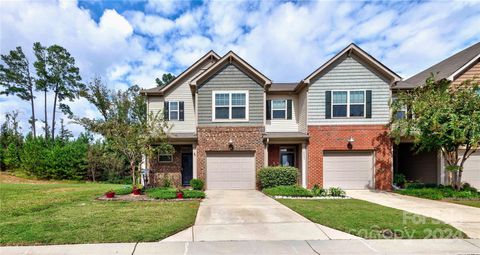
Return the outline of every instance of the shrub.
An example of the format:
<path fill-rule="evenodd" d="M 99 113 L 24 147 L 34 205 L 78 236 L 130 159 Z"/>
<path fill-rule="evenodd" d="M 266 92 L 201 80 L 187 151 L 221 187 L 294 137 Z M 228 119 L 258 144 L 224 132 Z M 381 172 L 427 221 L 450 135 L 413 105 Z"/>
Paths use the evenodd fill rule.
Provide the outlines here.
<path fill-rule="evenodd" d="M 450 198 L 463 198 L 461 199 L 469 198 L 467 199 L 476 198 L 480 198 L 480 194 L 477 192 L 473 192 L 470 190 L 466 190 L 458 191 L 450 187 L 438 187 L 432 188 L 423 186 L 423 188 L 410 188 L 403 190 L 398 191 L 400 194 L 413 196 L 430 199 L 434 200 L 438 200 Z"/>
<path fill-rule="evenodd" d="M 114 190 L 114 192 L 118 195 L 127 195 L 132 193 L 132 186 L 124 186 L 124 187 Z"/>
<path fill-rule="evenodd" d="M 474 193 L 478 193 L 478 190 L 470 185 L 469 183 L 464 183 L 462 189 L 464 191 L 469 191 Z"/>
<path fill-rule="evenodd" d="M 195 178 L 190 180 L 190 186 L 195 190 L 203 190 L 204 184 L 205 183 L 201 180 L 199 179 L 195 179 Z"/>
<path fill-rule="evenodd" d="M 320 188 L 318 184 L 315 184 L 313 188 L 312 187 L 312 192 L 314 196 L 326 196 L 328 195 L 328 191 L 326 189 Z"/>
<path fill-rule="evenodd" d="M 340 197 L 344 197 L 346 194 L 344 190 L 338 187 L 332 187 L 328 189 L 328 192 L 329 196 Z"/>
<path fill-rule="evenodd" d="M 170 188 L 172 187 L 172 183 L 170 179 L 169 180 L 168 176 L 165 176 L 162 181 L 163 181 L 162 186 L 164 188 Z"/>
<path fill-rule="evenodd" d="M 395 173 L 394 178 L 393 180 L 394 184 L 400 185 L 398 186 L 403 186 L 405 184 L 406 180 L 406 178 L 404 174 L 396 174 Z"/>
<path fill-rule="evenodd" d="M 183 190 L 183 194 L 184 198 L 205 198 L 205 193 L 203 191 L 197 190 Z"/>
<path fill-rule="evenodd" d="M 298 169 L 293 167 L 284 167 L 278 166 L 276 167 L 266 167 L 261 169 L 258 174 L 259 181 L 262 188 L 269 188 L 279 186 L 293 185 L 297 184 Z"/>
<path fill-rule="evenodd" d="M 177 190 L 172 188 L 150 188 L 152 189 L 147 189 L 146 192 L 147 196 L 152 198 L 159 199 L 174 199 L 177 197 L 176 192 L 177 194 Z"/>
<path fill-rule="evenodd" d="M 264 193 L 270 196 L 283 196 L 302 197 L 311 197 L 313 196 L 312 192 L 304 188 L 297 185 L 292 185 L 288 186 L 279 186 L 263 189 Z"/>

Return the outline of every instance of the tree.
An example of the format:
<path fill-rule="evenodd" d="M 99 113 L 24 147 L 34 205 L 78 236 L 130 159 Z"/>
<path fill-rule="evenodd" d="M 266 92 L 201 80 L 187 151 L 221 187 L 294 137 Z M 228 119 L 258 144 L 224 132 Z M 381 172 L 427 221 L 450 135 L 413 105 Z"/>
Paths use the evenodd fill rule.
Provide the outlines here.
<path fill-rule="evenodd" d="M 80 90 L 80 96 L 85 98 L 96 107 L 105 120 L 107 120 L 109 116 L 109 111 L 111 108 L 112 99 L 111 96 L 111 92 L 104 83 L 99 76 L 95 76 L 81 92 Z"/>
<path fill-rule="evenodd" d="M 42 57 L 37 59 L 35 65 L 39 79 L 40 88 L 42 88 L 46 91 L 49 89 L 53 91 L 54 95 L 51 130 L 51 134 L 52 140 L 55 136 L 56 112 L 58 101 L 59 105 L 58 107 L 65 115 L 72 116 L 73 114 L 70 108 L 67 104 L 61 103 L 65 100 L 69 100 L 72 101 L 79 96 L 80 91 L 83 90 L 85 85 L 80 82 L 81 78 L 78 67 L 75 66 L 75 60 L 66 49 L 58 45 L 52 45 L 45 49 L 44 47 L 36 43 L 36 48 L 40 49 L 38 55 Z M 46 49 L 46 54 L 41 52 L 45 52 Z"/>
<path fill-rule="evenodd" d="M 162 79 L 156 78 L 155 80 L 157 84 L 158 87 L 162 87 L 167 85 L 176 78 L 173 74 L 169 73 L 166 73 L 162 75 Z"/>
<path fill-rule="evenodd" d="M 58 136 L 58 140 L 61 142 L 65 143 L 69 141 L 73 136 L 72 132 L 66 128 L 64 123 L 64 119 L 62 117 L 61 121 L 60 130 Z"/>
<path fill-rule="evenodd" d="M 137 184 L 138 175 L 137 174 L 143 159 L 143 155 L 153 156 L 162 153 L 173 153 L 173 146 L 167 143 L 167 138 L 166 133 L 169 129 L 168 123 L 164 121 L 161 113 L 153 113 L 147 114 L 145 98 L 139 94 L 140 89 L 137 85 L 124 92 L 121 91 L 106 93 L 112 96 L 103 100 L 110 100 L 108 112 L 110 112 L 110 117 L 105 120 L 90 119 L 84 118 L 75 120 L 88 130 L 102 135 L 113 149 L 119 152 L 128 160 L 132 178 L 133 185 Z"/>
<path fill-rule="evenodd" d="M 33 136 L 36 137 L 36 129 L 35 124 L 36 120 L 35 115 L 34 99 L 35 97 L 33 93 L 34 85 L 36 80 L 30 71 L 30 64 L 21 47 L 18 47 L 14 50 L 10 51 L 8 55 L 1 55 L 1 59 L 5 64 L 5 66 L 0 63 L 0 86 L 4 87 L 0 92 L 0 94 L 10 95 L 10 94 L 18 96 L 21 100 L 30 101 L 31 107 L 31 116 L 30 122 L 32 130 Z"/>
<path fill-rule="evenodd" d="M 461 181 L 464 163 L 480 147 L 480 96 L 477 92 L 479 88 L 479 83 L 472 81 L 463 82 L 460 86 L 453 87 L 450 81 L 444 80 L 436 82 L 432 76 L 426 82 L 424 86 L 419 87 L 412 91 L 399 93 L 398 98 L 392 104 L 391 134 L 397 143 L 404 137 L 412 137 L 417 151 L 434 150 L 440 150 L 444 157 L 447 165 L 445 170 L 451 173 L 451 184 L 458 189 L 463 185 Z M 407 108 L 409 118 L 396 118 L 395 113 L 399 110 Z"/>
<path fill-rule="evenodd" d="M 22 148 L 23 144 L 23 137 L 21 133 L 21 129 L 19 125 L 18 118 L 18 111 L 14 111 L 5 115 L 5 122 L 1 124 L 0 131 L 0 166 L 1 170 L 13 169 L 18 167 L 20 162 L 20 152 Z"/>
<path fill-rule="evenodd" d="M 47 77 L 46 62 L 46 48 L 39 43 L 40 42 L 35 42 L 33 47 L 35 56 L 36 56 L 36 61 L 33 63 L 37 73 L 37 76 L 44 77 L 44 79 L 37 79 L 35 86 L 37 91 L 42 91 L 44 95 L 44 118 L 43 122 L 44 126 L 43 131 L 44 129 L 44 135 L 45 139 L 49 139 L 50 130 L 48 125 L 47 102 L 47 97 L 49 89 L 49 85 L 46 78 Z"/>

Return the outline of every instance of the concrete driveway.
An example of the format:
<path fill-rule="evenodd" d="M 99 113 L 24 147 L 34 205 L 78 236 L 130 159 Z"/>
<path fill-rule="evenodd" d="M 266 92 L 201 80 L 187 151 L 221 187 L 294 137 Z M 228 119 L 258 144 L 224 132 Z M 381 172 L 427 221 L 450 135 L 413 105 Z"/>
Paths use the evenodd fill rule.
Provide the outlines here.
<path fill-rule="evenodd" d="M 478 208 L 451 203 L 418 198 L 394 193 L 368 190 L 352 190 L 347 191 L 347 195 L 353 198 L 364 200 L 374 203 L 398 209 L 417 214 L 437 219 L 451 225 L 467 234 L 471 238 L 480 238 L 480 208 Z"/>
<path fill-rule="evenodd" d="M 259 241 L 296 240 L 318 240 L 341 239 L 359 239 L 358 237 L 320 225 L 316 224 L 312 222 L 271 198 L 256 190 L 210 190 L 206 192 L 207 198 L 201 202 L 194 227 L 163 240 L 164 242 L 173 241 L 212 241 L 255 240 Z"/>

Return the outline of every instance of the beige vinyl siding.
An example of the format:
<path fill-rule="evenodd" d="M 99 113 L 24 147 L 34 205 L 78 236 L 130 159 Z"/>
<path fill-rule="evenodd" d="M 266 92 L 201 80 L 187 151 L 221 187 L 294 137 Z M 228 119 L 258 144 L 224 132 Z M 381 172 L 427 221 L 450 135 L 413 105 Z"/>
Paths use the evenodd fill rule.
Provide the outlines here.
<path fill-rule="evenodd" d="M 297 109 L 299 109 L 298 104 L 298 95 L 271 95 L 267 94 L 267 100 L 281 99 L 282 100 L 292 100 L 292 119 L 276 119 L 266 120 L 266 124 L 265 128 L 266 132 L 298 132 L 299 128 L 297 115 L 298 117 Z"/>
<path fill-rule="evenodd" d="M 477 62 L 464 72 L 455 79 L 452 84 L 453 86 L 457 86 L 466 81 L 467 80 L 471 80 L 480 81 L 480 60 L 477 60 Z"/>
<path fill-rule="evenodd" d="M 329 69 L 314 80 L 309 87 L 308 94 L 308 125 L 355 124 L 387 124 L 389 120 L 389 101 L 391 94 L 388 80 L 377 73 L 365 63 L 353 55 L 349 57 L 346 56 L 341 58 Z M 337 118 L 325 119 L 325 91 L 332 91 L 334 90 L 372 90 L 372 118 Z"/>
<path fill-rule="evenodd" d="M 196 124 L 195 101 L 195 97 L 190 88 L 189 82 L 195 77 L 199 74 L 207 69 L 214 63 L 212 62 L 208 62 L 193 72 L 182 81 L 174 87 L 169 89 L 163 96 L 152 96 L 154 95 L 148 97 L 148 107 L 149 111 L 157 112 L 163 110 L 164 105 L 164 101 L 184 101 L 184 121 L 180 121 L 174 120 L 168 122 L 172 125 L 170 132 L 175 133 L 189 133 L 196 132 Z"/>
<path fill-rule="evenodd" d="M 299 92 L 298 97 L 298 112 L 297 110 L 298 116 L 298 122 L 299 132 L 307 133 L 308 132 L 307 121 L 307 100 L 308 90 L 309 89 L 305 88 Z"/>
<path fill-rule="evenodd" d="M 246 74 L 240 70 L 233 64 L 228 64 L 198 88 L 198 125 L 209 126 L 242 126 L 263 125 L 264 121 L 264 96 L 263 87 L 256 82 Z M 249 106 L 248 121 L 234 121 L 222 122 L 218 121 L 212 122 L 212 91 L 248 91 Z"/>

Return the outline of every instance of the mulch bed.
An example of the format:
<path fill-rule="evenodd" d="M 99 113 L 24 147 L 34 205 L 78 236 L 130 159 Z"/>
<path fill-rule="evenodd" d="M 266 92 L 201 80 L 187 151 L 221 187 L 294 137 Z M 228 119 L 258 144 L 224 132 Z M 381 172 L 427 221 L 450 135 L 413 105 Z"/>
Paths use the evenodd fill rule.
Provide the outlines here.
<path fill-rule="evenodd" d="M 97 198 L 96 199 L 96 200 L 107 201 L 146 201 L 161 202 L 170 201 L 174 202 L 189 201 L 198 201 L 202 199 L 157 199 L 151 198 L 146 195 L 142 194 L 143 195 L 137 195 L 129 194 L 127 195 L 117 195 L 116 194 L 114 198 L 108 198 L 104 195 Z"/>

